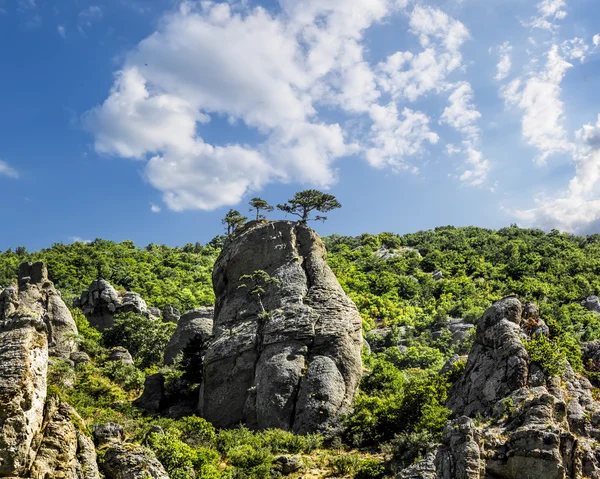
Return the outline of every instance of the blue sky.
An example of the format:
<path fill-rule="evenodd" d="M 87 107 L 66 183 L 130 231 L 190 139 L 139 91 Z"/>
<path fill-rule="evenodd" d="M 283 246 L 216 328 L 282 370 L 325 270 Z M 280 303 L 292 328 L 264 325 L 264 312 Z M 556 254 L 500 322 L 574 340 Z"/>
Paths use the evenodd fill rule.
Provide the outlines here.
<path fill-rule="evenodd" d="M 275 204 L 286 200 L 296 191 L 314 186 L 335 194 L 344 206 L 316 229 L 321 233 L 408 232 L 451 224 L 497 228 L 511 224 L 584 233 L 600 232 L 600 16 L 596 0 L 286 0 L 210 2 L 159 0 L 65 0 L 0 0 L 0 213 L 3 224 L 0 249 L 24 245 L 31 249 L 99 237 L 115 240 L 133 239 L 138 244 L 205 242 L 223 231 L 220 220 L 231 206 L 245 212 L 248 199 L 258 195 Z"/>

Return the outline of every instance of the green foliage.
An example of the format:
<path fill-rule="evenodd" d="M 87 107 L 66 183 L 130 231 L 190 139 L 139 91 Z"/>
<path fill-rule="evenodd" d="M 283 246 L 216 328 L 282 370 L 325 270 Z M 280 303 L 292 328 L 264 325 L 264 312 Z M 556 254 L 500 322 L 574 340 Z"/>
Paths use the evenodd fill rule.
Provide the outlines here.
<path fill-rule="evenodd" d="M 243 283 L 238 286 L 238 289 L 247 289 L 249 297 L 256 297 L 262 313 L 265 313 L 265 309 L 262 301 L 267 287 L 271 285 L 278 287 L 280 284 L 280 280 L 269 275 L 266 271 L 261 270 L 257 270 L 250 274 L 242 275 L 238 280 L 242 282 L 246 280 L 249 284 Z"/>
<path fill-rule="evenodd" d="M 310 213 L 315 210 L 319 212 L 327 212 L 342 206 L 333 195 L 328 194 L 315 190 L 304 190 L 295 194 L 287 203 L 277 205 L 278 209 L 286 213 L 300 217 L 300 222 L 306 224 L 310 219 Z M 325 221 L 327 218 L 323 216 L 317 216 L 313 219 Z"/>
<path fill-rule="evenodd" d="M 247 221 L 247 217 L 242 216 L 240 212 L 236 210 L 230 209 L 229 211 L 223 219 L 222 223 L 226 228 L 227 234 L 228 236 L 235 232 L 236 229 L 242 225 Z"/>
<path fill-rule="evenodd" d="M 145 375 L 133 365 L 124 363 L 121 361 L 107 361 L 102 367 L 102 372 L 112 381 L 128 392 L 141 392 L 143 389 L 145 379 Z"/>
<path fill-rule="evenodd" d="M 232 476 L 235 479 L 269 479 L 272 477 L 271 472 L 273 465 L 273 456 L 269 450 L 265 448 L 255 448 L 248 444 L 244 444 L 230 449 L 228 454 L 229 462 L 233 467 Z"/>
<path fill-rule="evenodd" d="M 248 210 L 251 212 L 256 211 L 256 221 L 265 220 L 266 216 L 263 214 L 261 214 L 261 211 L 267 212 L 271 212 L 274 210 L 274 206 L 269 205 L 269 203 L 261 198 L 255 197 L 250 200 L 249 204 L 251 208 Z"/>
<path fill-rule="evenodd" d="M 529 355 L 530 361 L 539 365 L 547 376 L 559 376 L 564 372 L 567 362 L 566 356 L 564 352 L 558 345 L 554 344 L 543 335 L 539 335 L 531 340 L 523 343 Z"/>
<path fill-rule="evenodd" d="M 78 330 L 78 336 L 77 341 L 81 350 L 87 353 L 90 357 L 94 358 L 98 357 L 99 358 L 106 352 L 102 345 L 102 334 L 90 325 L 87 319 L 79 309 L 75 308 L 71 308 L 70 310 Z"/>
<path fill-rule="evenodd" d="M 407 466 L 424 458 L 425 454 L 439 441 L 439 435 L 426 430 L 421 431 L 403 432 L 395 435 L 393 439 L 383 445 L 382 450 L 397 464 L 402 468 Z"/>
<path fill-rule="evenodd" d="M 125 347 L 131 354 L 137 366 L 143 369 L 161 364 L 163 357 L 163 353 L 176 327 L 175 323 L 167 323 L 147 319 L 145 316 L 133 313 L 122 313 L 115 316 L 114 326 L 104 331 L 102 335 L 105 346 L 109 348 L 119 346 Z"/>
<path fill-rule="evenodd" d="M 0 254 L 0 286 L 8 285 L 17 278 L 19 264 L 23 262 L 44 261 L 48 267 L 50 278 L 61 292 L 68 305 L 86 289 L 97 276 L 99 266 L 103 278 L 107 280 L 119 290 L 128 290 L 140 293 L 150 306 L 161 307 L 171 304 L 184 311 L 204 305 L 214 305 L 214 296 L 211 279 L 213 265 L 222 244 L 222 239 L 217 238 L 206 246 L 191 243 L 181 247 L 170 247 L 163 245 L 150 244 L 144 248 L 137 248 L 130 240 L 119 243 L 98 239 L 88 244 L 78 243 L 67 245 L 57 243 L 50 248 L 33 253 L 18 254 L 10 250 Z"/>

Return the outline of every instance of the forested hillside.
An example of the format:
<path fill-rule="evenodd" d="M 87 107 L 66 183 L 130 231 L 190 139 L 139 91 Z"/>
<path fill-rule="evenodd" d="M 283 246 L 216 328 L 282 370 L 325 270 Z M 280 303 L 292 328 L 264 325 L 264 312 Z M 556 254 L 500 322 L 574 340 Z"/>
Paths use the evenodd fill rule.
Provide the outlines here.
<path fill-rule="evenodd" d="M 115 327 L 101 334 L 91 328 L 79 310 L 72 310 L 79 330 L 81 348 L 93 361 L 75 372 L 67 365 L 56 361 L 48 373 L 52 392 L 74 406 L 88 423 L 113 420 L 124 425 L 126 433 L 141 441 L 151 426 L 161 425 L 167 433 L 166 439 L 145 439 L 173 478 L 202 477 L 271 477 L 274 454 L 283 452 L 311 454 L 337 474 L 379 478 L 414 462 L 439 440 L 450 413 L 445 404 L 449 389 L 461 374 L 473 340 L 473 326 L 492 303 L 511 293 L 539 305 L 540 317 L 549 327 L 549 335 L 525 343 L 530 355 L 549 376 L 560 375 L 568 359 L 574 370 L 587 375 L 595 384 L 597 365 L 583 365 L 579 343 L 600 339 L 600 315 L 580 305 L 586 297 L 600 292 L 600 235 L 580 237 L 553 231 L 525 230 L 513 226 L 496 231 L 472 227 L 458 228 L 448 226 L 401 236 L 388 233 L 350 237 L 335 235 L 324 238 L 330 267 L 361 313 L 367 346 L 363 351 L 365 373 L 351 414 L 344 418 L 343 428 L 325 451 L 314 452 L 324 441 L 316 435 L 301 439 L 284 432 L 251 433 L 245 429 L 215 432 L 211 425 L 198 419 L 144 418 L 131 403 L 140 393 L 145 376 L 160 371 L 166 379 L 166 395 L 183 398 L 198 391 L 197 358 L 186 354 L 170 367 L 162 365 L 162 352 L 175 326 L 170 323 L 152 322 L 131 314 L 116 319 Z M 139 292 L 150 306 L 176 305 L 182 312 L 214 301 L 211 279 L 213 265 L 224 242 L 220 236 L 207 245 L 190 244 L 180 248 L 154 244 L 141 249 L 128 241 L 120 243 L 98 240 L 88 244 L 57 245 L 32 254 L 21 248 L 0 254 L 0 286 L 6 286 L 16 279 L 19 264 L 25 261 L 44 261 L 56 286 L 69 305 L 99 274 L 119 289 Z M 110 347 L 125 346 L 133 354 L 133 366 L 107 361 Z M 448 324 L 459 324 L 465 333 L 458 339 Z"/>

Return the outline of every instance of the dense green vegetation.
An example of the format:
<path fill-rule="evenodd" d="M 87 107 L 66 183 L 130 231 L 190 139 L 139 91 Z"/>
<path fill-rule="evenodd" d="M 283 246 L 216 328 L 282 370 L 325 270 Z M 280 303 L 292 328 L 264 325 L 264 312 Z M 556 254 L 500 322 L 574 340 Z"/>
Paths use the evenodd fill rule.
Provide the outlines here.
<path fill-rule="evenodd" d="M 576 371 L 583 370 L 579 342 L 600 339 L 600 316 L 579 305 L 586 296 L 600 292 L 600 235 L 580 237 L 554 231 L 525 230 L 513 226 L 496 231 L 472 227 L 456 228 L 448 226 L 401 236 L 388 233 L 350 237 L 335 235 L 324 238 L 329 254 L 328 261 L 345 290 L 358 305 L 372 353 L 364 352 L 364 364 L 369 373 L 364 376 L 353 412 L 345 418 L 343 433 L 328 446 L 331 456 L 323 460 L 333 474 L 350 474 L 356 477 L 381 477 L 385 471 L 379 456 L 372 460 L 348 451 L 353 448 L 383 453 L 398 464 L 407 464 L 424 454 L 429 444 L 438 440 L 449 411 L 443 406 L 450 387 L 465 365 L 460 360 L 445 375 L 438 372 L 452 354 L 467 354 L 472 338 L 453 344 L 449 333 L 431 334 L 443 330 L 449 318 L 462 318 L 474 324 L 490 304 L 508 294 L 516 294 L 524 301 L 535 302 L 550 330 L 550 338 L 533 338 L 526 346 L 531 357 L 550 375 L 560 374 L 568 360 Z M 198 360 L 191 351 L 169 368 L 163 368 L 159 353 L 173 326 L 150 324 L 141 317 L 118 321 L 115 328 L 102 335 L 89 327 L 82 315 L 75 312 L 82 348 L 92 356 L 92 363 L 78 367 L 74 377 L 67 366 L 56 361 L 50 375 L 51 389 L 74 405 L 89 423 L 111 420 L 125 424 L 128 435 L 151 446 L 174 478 L 268 477 L 276 454 L 323 450 L 320 436 L 300 438 L 281 431 L 251 432 L 244 429 L 217 431 L 197 417 L 178 420 L 143 417 L 130 403 L 139 393 L 145 373 L 161 370 L 167 377 L 167 389 L 192 391 L 199 381 Z M 57 245 L 31 255 L 21 248 L 0 254 L 0 286 L 15 279 L 21 261 L 44 260 L 48 265 L 51 277 L 68 301 L 81 293 L 99 272 L 118 288 L 138 291 L 152 307 L 173 304 L 183 310 L 212 303 L 211 270 L 222 243 L 222 236 L 205 246 L 190 244 L 178 249 L 154 244 L 140 250 L 130 242 L 114 243 L 98 239 L 90 244 Z M 134 354 L 135 366 L 116 365 L 107 361 L 108 348 L 117 344 L 127 346 Z M 166 433 L 160 440 L 146 432 L 153 425 L 161 425 Z M 65 380 L 75 384 L 73 389 L 62 387 Z"/>

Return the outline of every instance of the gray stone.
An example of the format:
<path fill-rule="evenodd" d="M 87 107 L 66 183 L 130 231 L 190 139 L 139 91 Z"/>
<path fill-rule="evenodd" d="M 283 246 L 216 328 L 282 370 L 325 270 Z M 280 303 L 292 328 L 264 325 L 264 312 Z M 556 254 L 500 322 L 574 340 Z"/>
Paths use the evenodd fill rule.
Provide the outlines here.
<path fill-rule="evenodd" d="M 178 354 L 182 352 L 189 342 L 197 338 L 200 346 L 208 341 L 212 335 L 213 325 L 214 308 L 210 307 L 204 307 L 189 311 L 180 317 L 177 327 L 174 332 L 164 352 L 164 363 L 168 365 L 172 364 Z"/>
<path fill-rule="evenodd" d="M 79 366 L 80 365 L 89 364 L 91 360 L 88 354 L 84 352 L 78 351 L 77 352 L 73 352 L 70 356 L 70 360 L 73 361 L 75 367 Z"/>
<path fill-rule="evenodd" d="M 119 361 L 129 365 L 133 365 L 134 363 L 132 356 L 126 348 L 118 346 L 111 350 L 110 354 L 107 360 L 110 361 Z"/>
<path fill-rule="evenodd" d="M 38 318 L 14 316 L 7 320 L 0 322 L 0 477 L 23 476 L 35 458 L 35 450 L 32 446 L 36 436 L 42 428 L 46 395 L 46 382 L 48 359 L 48 347 L 46 327 L 42 320 Z"/>
<path fill-rule="evenodd" d="M 170 479 L 162 465 L 156 458 L 152 451 L 142 446 L 135 444 L 129 443 L 127 444 L 115 444 L 109 447 L 106 451 L 102 465 L 102 469 L 107 479 Z"/>
<path fill-rule="evenodd" d="M 595 296 L 590 296 L 581 302 L 582 306 L 591 311 L 596 312 L 600 312 L 600 302 L 598 297 L 594 295 Z"/>
<path fill-rule="evenodd" d="M 156 413 L 160 411 L 165 395 L 165 379 L 163 375 L 159 373 L 155 373 L 146 377 L 144 386 L 144 390 L 142 394 L 134 403 L 135 406 L 148 412 L 152 413 Z"/>
<path fill-rule="evenodd" d="M 110 422 L 94 426 L 93 431 L 94 440 L 95 444 L 99 447 L 108 444 L 120 443 L 123 442 L 125 437 L 123 427 L 119 424 Z"/>
<path fill-rule="evenodd" d="M 486 311 L 478 323 L 473 347 L 469 355 L 464 374 L 451 388 L 447 405 L 455 414 L 469 416 L 489 413 L 498 400 L 527 385 L 528 369 L 528 355 L 520 339 L 521 303 L 515 297 L 507 297 L 496 303 Z"/>
<path fill-rule="evenodd" d="M 432 278 L 437 281 L 443 279 L 444 276 L 442 271 L 437 271 L 432 274 Z"/>
<path fill-rule="evenodd" d="M 162 317 L 163 321 L 168 322 L 178 323 L 179 320 L 181 315 L 180 311 L 172 305 L 168 305 L 163 308 L 162 315 Z"/>
<path fill-rule="evenodd" d="M 215 265 L 213 278 L 216 300 L 213 338 L 204 357 L 204 381 L 201 388 L 199 406 L 201 415 L 218 427 L 228 427 L 243 422 L 254 428 L 280 428 L 300 433 L 319 431 L 328 432 L 340 413 L 348 410 L 356 391 L 361 376 L 362 322 L 356 307 L 344 292 L 325 261 L 325 247 L 314 231 L 304 225 L 285 221 L 262 223 L 250 222 L 226 243 Z M 257 300 L 249 297 L 247 290 L 238 288 L 241 276 L 262 269 L 280 281 L 280 285 L 269 285 L 263 297 L 264 308 L 271 313 L 261 316 Z"/>
<path fill-rule="evenodd" d="M 162 315 L 160 308 L 152 307 L 148 307 L 147 310 L 148 314 L 148 318 L 151 320 L 157 320 L 161 319 L 161 313 Z"/>
<path fill-rule="evenodd" d="M 280 456 L 275 459 L 276 468 L 284 475 L 288 475 L 298 471 L 303 468 L 303 464 L 302 459 L 298 454 L 293 456 Z"/>

